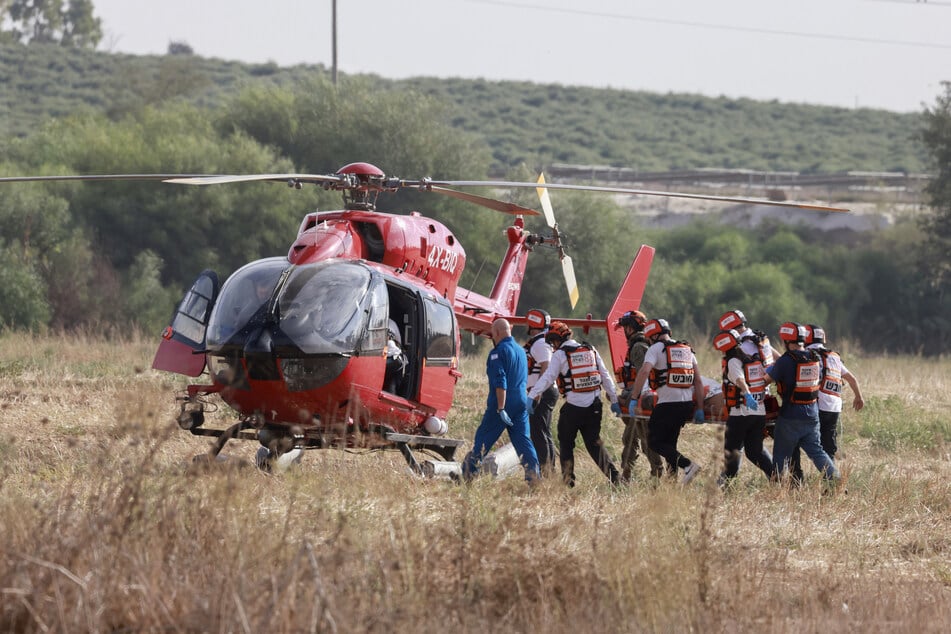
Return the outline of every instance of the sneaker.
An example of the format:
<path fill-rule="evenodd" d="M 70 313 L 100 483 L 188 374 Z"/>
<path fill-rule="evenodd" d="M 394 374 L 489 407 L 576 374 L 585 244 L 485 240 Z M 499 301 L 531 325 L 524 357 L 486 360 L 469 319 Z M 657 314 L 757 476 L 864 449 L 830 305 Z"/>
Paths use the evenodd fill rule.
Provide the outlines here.
<path fill-rule="evenodd" d="M 681 485 L 685 485 L 691 482 L 696 476 L 699 472 L 701 468 L 699 464 L 692 462 L 689 466 L 684 469 L 684 474 L 681 481 Z"/>

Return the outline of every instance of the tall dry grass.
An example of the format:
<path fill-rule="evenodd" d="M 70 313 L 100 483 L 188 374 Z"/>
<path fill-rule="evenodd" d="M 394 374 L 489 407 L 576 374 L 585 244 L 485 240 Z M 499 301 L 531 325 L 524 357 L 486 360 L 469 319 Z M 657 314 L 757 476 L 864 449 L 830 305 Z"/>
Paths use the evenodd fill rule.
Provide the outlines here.
<path fill-rule="evenodd" d="M 210 443 L 177 430 L 172 392 L 181 383 L 148 370 L 154 342 L 3 336 L 0 344 L 0 631 L 35 632 L 170 632 L 427 631 L 761 631 L 945 631 L 951 623 L 951 464 L 948 405 L 951 361 L 904 358 L 846 359 L 864 385 L 869 411 L 844 415 L 843 461 L 847 491 L 825 496 L 814 472 L 798 491 L 768 485 L 758 470 L 744 463 L 737 486 L 724 493 L 714 485 L 722 433 L 716 426 L 688 426 L 682 435 L 684 451 L 704 465 L 703 477 L 685 489 L 672 482 L 650 483 L 643 458 L 632 487 L 614 491 L 586 457 L 578 464 L 579 485 L 570 491 L 553 479 L 530 491 L 520 479 L 478 480 L 469 486 L 413 478 L 398 453 L 362 455 L 336 451 L 308 452 L 300 468 L 277 478 L 243 466 L 256 449 L 253 443 L 231 443 L 225 451 L 236 459 L 204 473 L 186 467 Z M 481 358 L 466 359 L 450 433 L 470 440 L 485 401 Z M 620 424 L 611 418 L 603 433 L 614 456 L 619 453 Z"/>

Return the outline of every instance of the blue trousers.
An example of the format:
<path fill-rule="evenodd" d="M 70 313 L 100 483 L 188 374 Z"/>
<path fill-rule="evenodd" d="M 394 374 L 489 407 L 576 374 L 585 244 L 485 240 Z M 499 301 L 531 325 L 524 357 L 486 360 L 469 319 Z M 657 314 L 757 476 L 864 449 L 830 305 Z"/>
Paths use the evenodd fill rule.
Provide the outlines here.
<path fill-rule="evenodd" d="M 820 443 L 819 422 L 818 418 L 802 419 L 792 419 L 781 416 L 777 419 L 774 431 L 773 462 L 776 473 L 781 474 L 785 473 L 789 467 L 790 460 L 798 444 L 826 479 L 839 479 L 840 475 L 833 461 L 823 449 Z"/>
<path fill-rule="evenodd" d="M 476 476 L 481 468 L 482 460 L 499 438 L 504 430 L 508 431 L 509 437 L 524 468 L 526 480 L 533 480 L 539 476 L 539 463 L 536 451 L 529 434 L 529 422 L 526 410 L 521 417 L 513 418 L 513 427 L 507 427 L 502 421 L 498 413 L 493 410 L 487 410 L 484 414 L 479 426 L 476 431 L 472 449 L 466 457 L 462 465 L 463 477 L 468 480 Z"/>

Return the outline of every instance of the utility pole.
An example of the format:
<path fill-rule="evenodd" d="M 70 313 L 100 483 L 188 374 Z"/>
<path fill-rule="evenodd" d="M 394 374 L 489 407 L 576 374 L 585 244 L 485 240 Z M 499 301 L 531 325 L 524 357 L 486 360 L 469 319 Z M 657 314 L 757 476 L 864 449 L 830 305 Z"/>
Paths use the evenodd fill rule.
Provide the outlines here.
<path fill-rule="evenodd" d="M 332 81 L 335 88 L 337 84 L 338 72 L 337 45 L 337 0 L 332 0 Z"/>

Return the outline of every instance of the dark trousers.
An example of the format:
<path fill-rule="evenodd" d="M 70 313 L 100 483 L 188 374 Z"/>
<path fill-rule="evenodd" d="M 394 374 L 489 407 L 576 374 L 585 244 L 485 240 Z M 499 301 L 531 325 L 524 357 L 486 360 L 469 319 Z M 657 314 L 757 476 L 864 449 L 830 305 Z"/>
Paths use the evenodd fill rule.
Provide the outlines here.
<path fill-rule="evenodd" d="M 730 478 L 737 475 L 741 461 L 741 448 L 749 460 L 763 471 L 767 478 L 771 478 L 773 474 L 772 456 L 763 446 L 765 422 L 765 415 L 752 415 L 748 416 L 730 416 L 727 421 L 724 442 L 724 476 Z"/>
<path fill-rule="evenodd" d="M 820 432 L 820 442 L 823 449 L 830 457 L 834 459 L 838 449 L 837 445 L 839 412 L 820 411 L 819 410 Z"/>
<path fill-rule="evenodd" d="M 677 448 L 680 432 L 684 424 L 693 416 L 695 402 L 691 401 L 660 403 L 655 406 L 648 423 L 648 439 L 650 448 L 664 458 L 668 465 L 669 471 L 675 473 L 678 468 L 686 468 L 692 464 L 691 460 L 679 452 Z"/>
<path fill-rule="evenodd" d="M 558 389 L 553 385 L 541 394 L 539 402 L 534 406 L 534 410 L 529 419 L 530 434 L 537 453 L 541 472 L 543 476 L 550 474 L 554 470 L 555 462 L 555 447 L 551 427 L 551 419 L 554 407 L 559 397 Z"/>
<path fill-rule="evenodd" d="M 602 413 L 602 402 L 599 398 L 590 407 L 581 407 L 566 403 L 561 407 L 557 426 L 562 474 L 565 483 L 571 486 L 575 486 L 574 463 L 574 451 L 576 436 L 580 433 L 589 454 L 604 474 L 615 484 L 619 482 L 619 473 L 604 448 L 600 436 Z"/>

